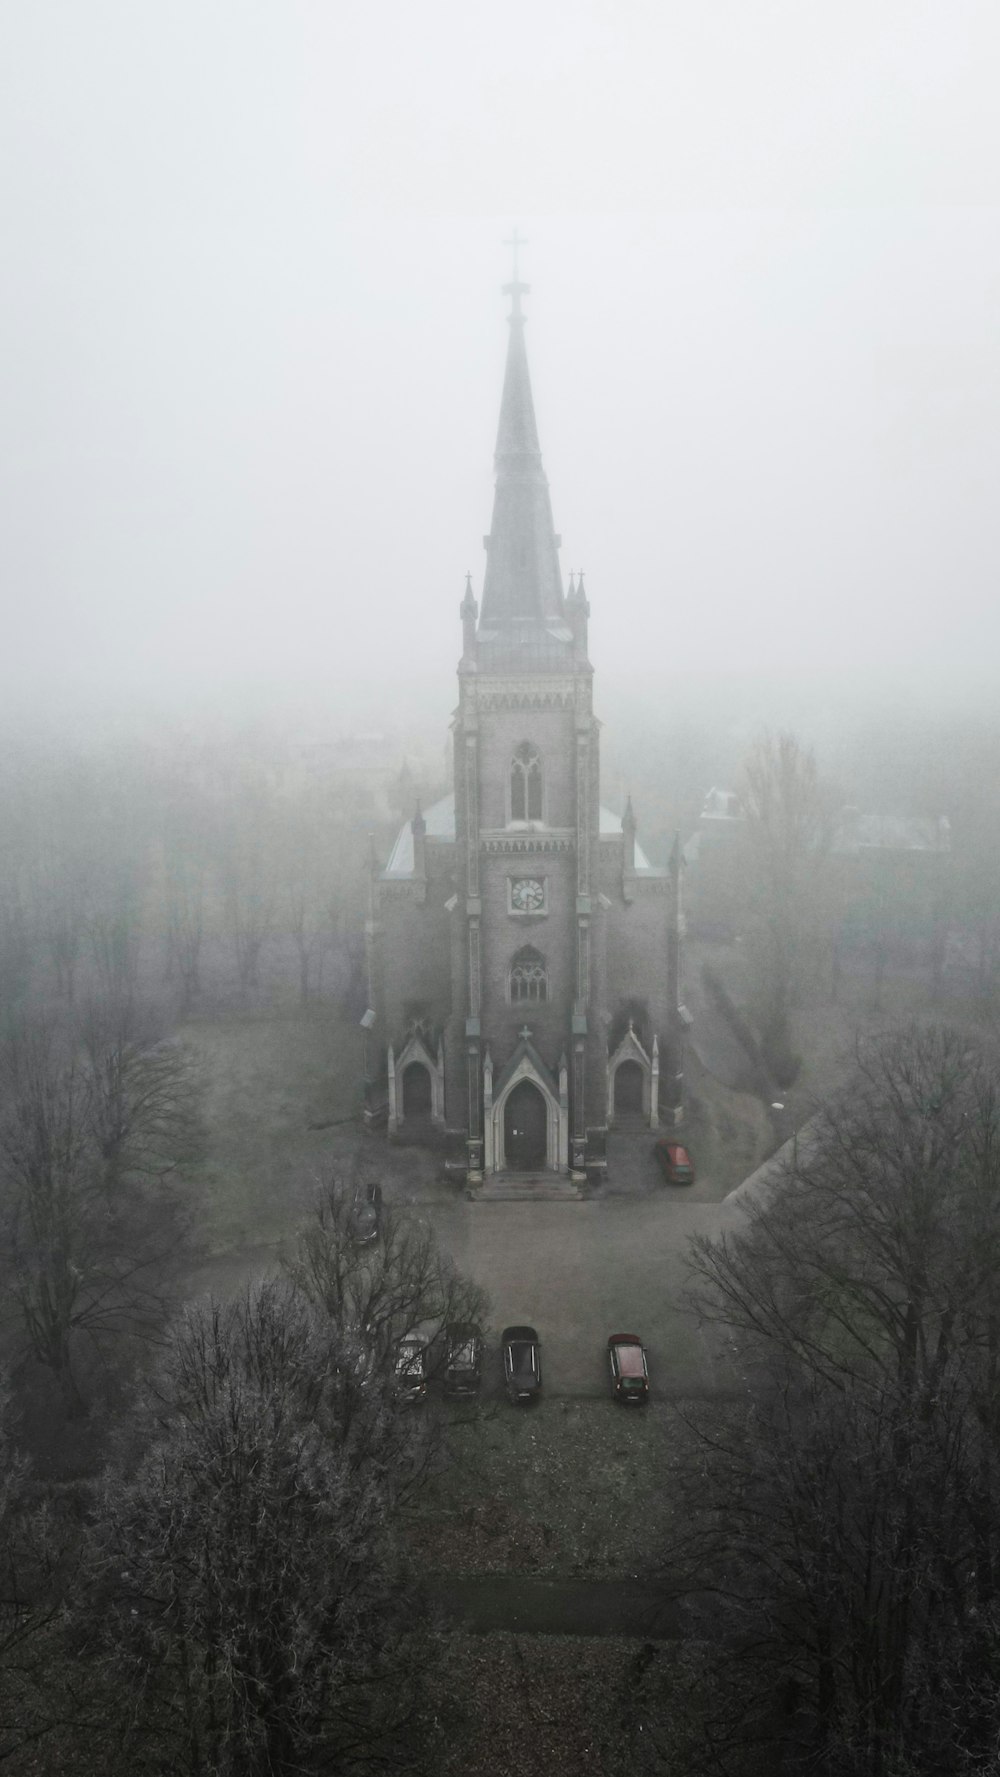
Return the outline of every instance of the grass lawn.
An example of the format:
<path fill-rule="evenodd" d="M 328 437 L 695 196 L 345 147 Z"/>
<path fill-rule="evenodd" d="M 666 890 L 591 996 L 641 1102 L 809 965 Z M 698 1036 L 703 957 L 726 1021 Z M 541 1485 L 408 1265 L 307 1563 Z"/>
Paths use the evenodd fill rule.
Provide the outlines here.
<path fill-rule="evenodd" d="M 319 1179 L 333 1167 L 348 1163 L 362 1136 L 357 1121 L 361 1062 L 359 1032 L 334 1011 L 321 1006 L 312 1012 L 286 1015 L 248 1014 L 190 1021 L 177 1033 L 193 1052 L 205 1092 L 204 1112 L 208 1133 L 208 1153 L 193 1179 L 197 1214 L 196 1241 L 205 1253 L 213 1255 L 275 1242 L 290 1232 L 307 1208 Z"/>
<path fill-rule="evenodd" d="M 446 1637 L 440 1666 L 431 1674 L 424 1726 L 428 1738 L 429 1766 L 438 1777 L 634 1777 L 625 1730 L 628 1696 L 638 1673 L 656 1655 L 669 1658 L 672 1650 L 615 1638 L 554 1637 L 496 1634 Z"/>
<path fill-rule="evenodd" d="M 408 1539 L 416 1560 L 427 1572 L 559 1574 L 566 1577 L 647 1576 L 657 1567 L 671 1521 L 669 1478 L 677 1424 L 675 1410 L 663 1402 L 632 1410 L 612 1401 L 607 1400 L 544 1400 L 535 1408 L 513 1408 L 505 1402 L 486 1402 L 477 1410 L 456 1412 L 447 1434 L 448 1463 L 408 1523 Z"/>

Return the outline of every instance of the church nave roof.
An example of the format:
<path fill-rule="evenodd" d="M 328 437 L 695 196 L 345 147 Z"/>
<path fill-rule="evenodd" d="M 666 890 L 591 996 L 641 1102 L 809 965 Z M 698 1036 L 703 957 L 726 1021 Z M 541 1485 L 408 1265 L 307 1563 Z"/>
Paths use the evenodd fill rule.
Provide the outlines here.
<path fill-rule="evenodd" d="M 443 797 L 423 811 L 427 838 L 453 842 L 456 836 L 455 817 L 455 798 L 453 792 Z M 386 867 L 382 874 L 384 878 L 404 878 L 413 876 L 414 860 L 412 824 L 408 821 L 400 828 Z M 622 833 L 622 820 L 603 805 L 600 809 L 600 833 L 602 837 L 613 837 Z M 637 870 L 648 870 L 652 868 L 640 845 L 635 846 L 635 862 Z"/>

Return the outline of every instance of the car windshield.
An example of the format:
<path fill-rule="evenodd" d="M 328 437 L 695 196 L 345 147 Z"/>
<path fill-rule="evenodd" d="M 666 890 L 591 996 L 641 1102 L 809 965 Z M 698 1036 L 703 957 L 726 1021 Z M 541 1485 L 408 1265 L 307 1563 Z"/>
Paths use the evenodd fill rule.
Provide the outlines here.
<path fill-rule="evenodd" d="M 473 1367 L 475 1360 L 475 1342 L 470 1340 L 453 1348 L 451 1356 L 451 1363 L 457 1367 Z"/>

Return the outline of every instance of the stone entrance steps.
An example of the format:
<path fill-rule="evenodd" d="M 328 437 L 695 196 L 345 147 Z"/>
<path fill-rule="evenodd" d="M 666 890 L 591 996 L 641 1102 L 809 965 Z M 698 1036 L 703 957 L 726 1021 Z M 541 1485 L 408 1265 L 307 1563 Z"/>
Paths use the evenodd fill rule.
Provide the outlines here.
<path fill-rule="evenodd" d="M 641 1112 L 627 1111 L 616 1115 L 610 1127 L 613 1133 L 629 1135 L 647 1133 L 654 1137 L 655 1131 L 650 1130 L 649 1117 Z"/>
<path fill-rule="evenodd" d="M 482 1185 L 468 1188 L 467 1195 L 471 1201 L 576 1201 L 582 1200 L 584 1192 L 565 1175 L 549 1172 L 535 1174 L 507 1173 L 489 1175 Z"/>

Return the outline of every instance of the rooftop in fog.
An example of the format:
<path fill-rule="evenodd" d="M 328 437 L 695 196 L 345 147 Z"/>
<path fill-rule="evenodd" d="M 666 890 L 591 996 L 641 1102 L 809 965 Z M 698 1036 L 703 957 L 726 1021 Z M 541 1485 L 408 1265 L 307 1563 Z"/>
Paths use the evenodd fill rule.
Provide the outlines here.
<path fill-rule="evenodd" d="M 455 837 L 455 793 L 449 793 L 423 811 L 427 839 L 453 841 Z M 387 877 L 407 877 L 413 874 L 414 862 L 412 825 L 408 820 L 400 829 L 383 875 Z M 600 832 L 602 837 L 612 837 L 622 833 L 622 820 L 602 805 L 600 812 Z M 635 849 L 636 870 L 660 874 L 650 862 L 637 842 Z"/>

